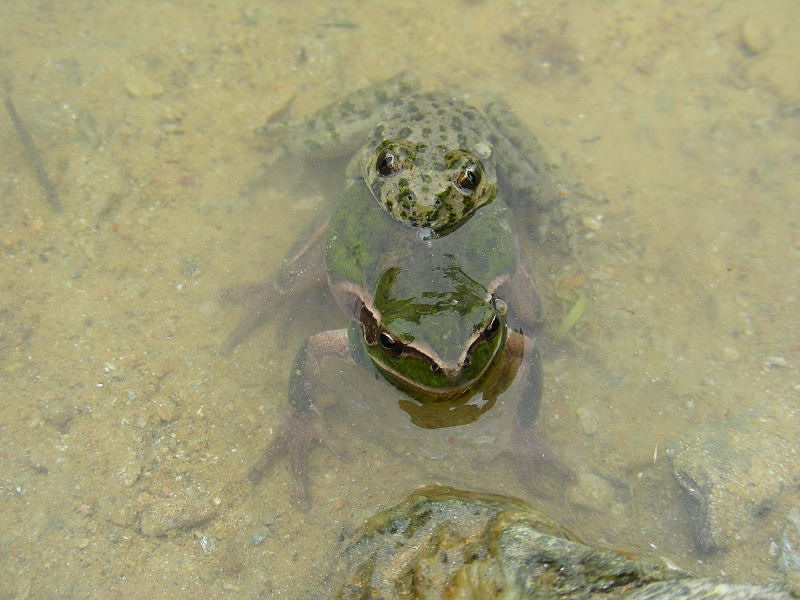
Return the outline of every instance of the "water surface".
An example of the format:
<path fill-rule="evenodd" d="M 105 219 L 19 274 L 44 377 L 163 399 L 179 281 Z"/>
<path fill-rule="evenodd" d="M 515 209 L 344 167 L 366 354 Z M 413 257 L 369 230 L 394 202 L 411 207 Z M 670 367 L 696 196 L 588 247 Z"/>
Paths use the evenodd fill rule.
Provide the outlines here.
<path fill-rule="evenodd" d="M 339 533 L 420 485 L 436 482 L 525 497 L 590 542 L 634 552 L 661 552 L 692 572 L 755 581 L 781 580 L 774 556 L 783 514 L 798 498 L 797 483 L 780 485 L 763 512 L 744 522 L 724 552 L 701 553 L 663 449 L 702 423 L 747 422 L 760 434 L 797 442 L 800 398 L 798 309 L 800 108 L 798 5 L 792 2 L 483 2 L 256 3 L 118 2 L 4 3 L 0 9 L 0 81 L 35 142 L 65 210 L 54 213 L 10 119 L 0 113 L 0 459 L 0 581 L 6 597 L 289 597 L 320 578 Z M 556 320 L 568 307 L 558 298 L 570 291 L 587 294 L 591 307 L 563 344 L 553 346 L 545 362 L 546 389 L 536 433 L 585 478 L 577 488 L 521 480 L 509 461 L 478 463 L 464 448 L 456 428 L 434 440 L 412 426 L 397 405 L 398 394 L 355 368 L 331 363 L 323 388 L 330 431 L 350 449 L 349 461 L 319 449 L 312 458 L 313 506 L 304 514 L 291 504 L 292 480 L 284 461 L 257 487 L 242 480 L 283 417 L 288 371 L 303 336 L 343 323 L 336 313 L 303 306 L 273 319 L 226 358 L 219 349 L 242 311 L 219 300 L 219 289 L 263 278 L 272 271 L 326 198 L 277 185 L 250 186 L 264 157 L 255 130 L 288 106 L 298 116 L 407 68 L 418 73 L 426 89 L 450 89 L 479 103 L 486 92 L 502 96 L 537 136 L 567 177 L 608 200 L 577 202 L 575 256 L 546 266 L 529 256 L 549 316 Z"/>

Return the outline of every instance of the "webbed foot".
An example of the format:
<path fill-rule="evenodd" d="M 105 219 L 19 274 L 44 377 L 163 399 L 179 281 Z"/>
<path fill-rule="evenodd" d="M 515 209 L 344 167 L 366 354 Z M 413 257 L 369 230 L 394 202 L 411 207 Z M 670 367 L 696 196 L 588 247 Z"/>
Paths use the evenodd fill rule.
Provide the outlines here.
<path fill-rule="evenodd" d="M 250 470 L 249 479 L 254 483 L 261 481 L 275 462 L 284 455 L 289 456 L 290 470 L 294 479 L 293 499 L 304 511 L 310 507 L 309 479 L 308 475 L 309 459 L 313 446 L 320 444 L 328 445 L 326 432 L 318 416 L 313 413 L 305 412 L 303 413 L 293 413 L 281 426 L 277 434 L 259 459 Z"/>

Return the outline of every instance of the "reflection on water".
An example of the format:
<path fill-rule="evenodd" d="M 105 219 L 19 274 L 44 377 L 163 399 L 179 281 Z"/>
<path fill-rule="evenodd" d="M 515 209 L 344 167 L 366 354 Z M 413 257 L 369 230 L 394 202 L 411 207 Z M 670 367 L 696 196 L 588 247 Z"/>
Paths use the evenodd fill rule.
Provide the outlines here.
<path fill-rule="evenodd" d="M 2 199 L 0 343 L 1 584 L 11 597 L 185 596 L 194 593 L 285 597 L 303 588 L 297 577 L 312 567 L 321 572 L 340 531 L 423 484 L 438 483 L 524 497 L 589 541 L 633 552 L 662 552 L 696 574 L 726 574 L 742 580 L 780 581 L 793 564 L 800 461 L 797 450 L 798 356 L 797 266 L 800 238 L 796 183 L 798 89 L 796 82 L 798 5 L 775 0 L 755 7 L 745 3 L 598 6 L 594 3 L 458 2 L 413 6 L 381 3 L 328 5 L 151 3 L 4 4 L 0 11 L 0 83 L 37 150 L 64 212 L 53 211 L 19 129 L 5 113 L 0 118 L 0 195 Z M 346 364 L 326 363 L 318 392 L 331 448 L 316 450 L 311 459 L 314 505 L 303 515 L 291 503 L 292 476 L 282 461 L 255 487 L 244 477 L 283 419 L 292 358 L 305 336 L 346 323 L 314 299 L 274 308 L 274 316 L 227 357 L 219 351 L 239 312 L 219 299 L 219 290 L 271 274 L 346 175 L 309 163 L 317 184 L 292 171 L 252 186 L 265 155 L 255 131 L 271 117 L 308 114 L 332 99 L 404 69 L 415 69 L 426 89 L 463 90 L 472 104 L 482 105 L 486 94 L 500 95 L 535 134 L 568 180 L 584 184 L 565 197 L 576 233 L 569 258 L 526 254 L 551 331 L 581 293 L 590 299 L 588 310 L 564 341 L 544 344 L 544 393 L 534 431 L 576 474 L 567 485 L 556 474 L 530 473 L 493 450 L 508 431 L 502 397 L 487 415 L 461 428 L 421 429 L 401 410 L 402 393 Z"/>

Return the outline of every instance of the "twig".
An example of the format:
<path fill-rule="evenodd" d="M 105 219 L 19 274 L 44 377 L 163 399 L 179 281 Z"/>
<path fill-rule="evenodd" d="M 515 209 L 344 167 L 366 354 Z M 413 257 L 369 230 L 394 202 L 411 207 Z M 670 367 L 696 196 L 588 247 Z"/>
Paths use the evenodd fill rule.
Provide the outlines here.
<path fill-rule="evenodd" d="M 6 96 L 5 101 L 6 109 L 14 126 L 29 161 L 35 170 L 37 178 L 46 195 L 48 201 L 54 211 L 58 212 L 62 212 L 63 208 L 55 188 L 49 178 L 45 169 L 40 155 L 29 133 L 22 122 L 10 98 Z"/>

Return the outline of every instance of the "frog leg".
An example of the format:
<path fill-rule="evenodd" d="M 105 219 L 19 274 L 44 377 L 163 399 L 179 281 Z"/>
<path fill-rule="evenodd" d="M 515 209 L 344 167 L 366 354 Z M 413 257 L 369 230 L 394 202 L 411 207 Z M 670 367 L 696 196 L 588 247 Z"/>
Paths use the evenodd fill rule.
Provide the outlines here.
<path fill-rule="evenodd" d="M 518 332 L 510 332 L 506 345 L 507 362 L 520 364 L 516 375 L 519 379 L 521 387 L 514 426 L 504 432 L 499 441 L 497 448 L 490 459 L 504 453 L 509 454 L 514 458 L 521 476 L 525 481 L 534 481 L 539 477 L 542 467 L 548 472 L 557 476 L 559 480 L 573 481 L 575 476 L 572 470 L 560 460 L 540 437 L 535 434 L 534 427 L 538 414 L 543 388 L 543 381 L 541 353 L 534 339 Z"/>
<path fill-rule="evenodd" d="M 562 206 L 567 189 L 557 174 L 556 166 L 549 161 L 540 144 L 524 123 L 518 119 L 514 112 L 505 102 L 495 100 L 485 105 L 485 112 L 494 129 L 490 139 L 498 162 L 498 172 L 505 199 L 526 231 L 532 235 L 536 241 L 552 243 L 562 251 L 568 250 Z"/>
<path fill-rule="evenodd" d="M 245 313 L 236 327 L 228 336 L 223 346 L 223 353 L 228 354 L 240 343 L 274 313 L 278 304 L 288 298 L 307 294 L 325 285 L 326 279 L 324 272 L 324 261 L 328 215 L 312 224 L 308 231 L 299 238 L 285 258 L 279 271 L 261 282 L 251 285 L 227 290 L 222 293 L 223 299 L 247 305 Z"/>
<path fill-rule="evenodd" d="M 294 496 L 300 505 L 307 508 L 309 500 L 308 460 L 312 446 L 320 443 L 331 446 L 320 418 L 320 413 L 314 403 L 322 366 L 326 357 L 334 357 L 345 360 L 353 360 L 346 328 L 321 332 L 309 338 L 298 351 L 291 371 L 289 387 L 289 414 L 280 426 L 278 432 L 260 458 L 250 470 L 249 478 L 254 482 L 260 481 L 278 458 L 288 454 L 291 472 L 295 480 Z"/>
<path fill-rule="evenodd" d="M 363 141 L 362 136 L 375 125 L 376 112 L 393 99 L 418 91 L 418 82 L 414 76 L 404 71 L 391 78 L 358 90 L 310 114 L 299 122 L 292 123 L 269 121 L 260 131 L 273 150 L 269 158 L 270 162 L 276 162 L 279 154 L 286 156 L 313 156 L 315 160 L 323 160 L 352 155 Z M 275 152 L 276 146 L 281 151 Z"/>
<path fill-rule="evenodd" d="M 530 276 L 524 265 L 520 261 L 512 277 L 498 288 L 495 293 L 496 296 L 506 301 L 509 308 L 509 321 L 512 328 L 520 329 L 524 332 L 534 335 L 541 323 L 541 303 Z"/>

